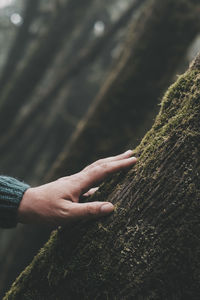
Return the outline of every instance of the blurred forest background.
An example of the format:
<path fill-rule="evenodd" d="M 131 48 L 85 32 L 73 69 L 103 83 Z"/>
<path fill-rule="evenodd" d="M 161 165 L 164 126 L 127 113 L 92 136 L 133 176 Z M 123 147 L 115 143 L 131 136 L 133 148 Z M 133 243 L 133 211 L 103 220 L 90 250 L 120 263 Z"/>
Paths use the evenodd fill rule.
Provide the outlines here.
<path fill-rule="evenodd" d="M 152 124 L 159 107 L 159 101 L 169 83 L 173 82 L 177 75 L 182 73 L 200 49 L 200 30 L 198 21 L 199 11 L 195 17 L 192 10 L 186 10 L 182 0 L 176 1 L 175 5 L 168 6 L 167 1 L 135 0 L 76 0 L 0 0 L 0 41 L 1 45 L 0 58 L 0 173 L 14 176 L 27 182 L 31 185 L 37 185 L 66 174 L 70 174 L 96 159 L 126 150 L 128 146 L 134 148 Z M 31 261 L 36 252 L 48 238 L 50 230 L 33 226 L 20 226 L 13 230 L 0 230 L 0 298 L 19 272 Z M 194 1 L 188 0 L 188 4 L 192 6 Z M 132 126 L 129 122 L 134 119 Z"/>

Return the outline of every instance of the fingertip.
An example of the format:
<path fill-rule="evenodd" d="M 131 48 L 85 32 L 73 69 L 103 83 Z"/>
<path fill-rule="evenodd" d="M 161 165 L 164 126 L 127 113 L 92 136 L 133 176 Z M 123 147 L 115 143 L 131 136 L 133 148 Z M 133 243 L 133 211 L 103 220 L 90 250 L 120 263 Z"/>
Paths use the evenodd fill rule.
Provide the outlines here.
<path fill-rule="evenodd" d="M 131 161 L 135 161 L 135 163 L 138 159 L 135 157 L 130 157 L 129 160 Z"/>
<path fill-rule="evenodd" d="M 122 168 L 125 168 L 133 165 L 137 162 L 137 158 L 135 157 L 128 157 L 130 158 L 126 158 L 123 162 Z"/>
<path fill-rule="evenodd" d="M 103 214 L 108 214 L 114 211 L 114 205 L 111 203 L 104 203 L 100 208 L 100 212 Z"/>
<path fill-rule="evenodd" d="M 122 155 L 122 157 L 127 158 L 131 157 L 133 155 L 133 151 L 132 150 L 129 150 L 125 151 Z"/>
<path fill-rule="evenodd" d="M 125 154 L 127 154 L 132 155 L 133 153 L 133 151 L 129 149 L 130 150 L 125 151 L 124 155 Z"/>

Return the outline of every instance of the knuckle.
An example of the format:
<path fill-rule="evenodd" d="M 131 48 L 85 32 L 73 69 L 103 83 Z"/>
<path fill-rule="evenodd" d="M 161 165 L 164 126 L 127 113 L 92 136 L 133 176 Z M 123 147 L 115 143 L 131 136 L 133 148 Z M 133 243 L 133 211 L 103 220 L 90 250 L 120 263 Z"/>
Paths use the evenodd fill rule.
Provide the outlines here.
<path fill-rule="evenodd" d="M 95 167 L 99 165 L 100 165 L 101 161 L 101 159 L 98 160 L 94 162 L 88 166 L 90 169 Z"/>
<path fill-rule="evenodd" d="M 102 161 L 104 159 L 101 158 L 99 159 L 98 159 L 92 163 L 98 163 Z"/>
<path fill-rule="evenodd" d="M 99 165 L 98 172 L 101 173 L 105 174 L 105 175 L 109 174 L 110 170 L 110 169 L 107 163 L 101 163 L 103 164 Z"/>
<path fill-rule="evenodd" d="M 79 181 L 81 177 L 82 179 L 82 172 L 83 171 L 79 172 L 70 176 L 69 179 L 69 181 L 73 183 L 78 181 L 78 179 Z"/>
<path fill-rule="evenodd" d="M 100 159 L 91 164 L 92 167 L 95 167 L 100 165 L 101 163 L 102 165 L 103 159 Z"/>
<path fill-rule="evenodd" d="M 102 163 L 104 159 L 100 159 L 95 162 L 97 164 L 101 164 Z"/>
<path fill-rule="evenodd" d="M 67 205 L 62 205 L 59 210 L 59 214 L 58 214 L 61 219 L 65 219 L 69 217 L 70 213 L 70 207 Z"/>
<path fill-rule="evenodd" d="M 107 172 L 107 168 L 105 163 L 104 163 L 100 165 L 99 165 L 94 168 L 94 172 L 98 173 L 102 173 L 103 171 L 103 174 L 106 170 Z"/>
<path fill-rule="evenodd" d="M 108 164 L 104 162 L 103 163 L 102 162 L 100 166 L 102 167 L 100 168 L 107 169 L 108 168 Z"/>
<path fill-rule="evenodd" d="M 91 177 L 100 177 L 104 176 L 103 177 L 108 175 L 109 171 L 105 166 L 104 164 L 104 166 L 100 165 L 99 165 L 95 167 L 91 170 Z"/>

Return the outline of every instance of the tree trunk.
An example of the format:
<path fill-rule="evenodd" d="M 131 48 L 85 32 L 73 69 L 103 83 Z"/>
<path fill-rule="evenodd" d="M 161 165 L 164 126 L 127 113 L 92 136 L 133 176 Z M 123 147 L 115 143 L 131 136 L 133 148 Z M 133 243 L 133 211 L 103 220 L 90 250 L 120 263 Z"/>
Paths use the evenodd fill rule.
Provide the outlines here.
<path fill-rule="evenodd" d="M 136 148 L 135 153 L 139 158 L 138 164 L 126 173 L 120 173 L 111 177 L 91 199 L 112 201 L 117 206 L 114 214 L 99 221 L 93 221 L 77 224 L 71 228 L 67 227 L 54 232 L 50 240 L 16 281 L 3 300 L 25 299 L 121 299 L 199 299 L 200 291 L 199 279 L 200 273 L 200 181 L 200 158 L 199 153 L 200 139 L 200 55 L 186 73 L 178 78 L 177 82 L 171 86 L 163 98 L 160 111 L 151 130 L 147 133 L 140 145 Z"/>
<path fill-rule="evenodd" d="M 163 90 L 169 83 L 177 67 L 191 42 L 199 30 L 199 18 L 200 4 L 194 1 L 177 0 L 179 1 L 168 0 L 162 1 L 159 0 L 149 1 L 138 19 L 133 25 L 129 34 L 129 40 L 125 46 L 125 50 L 118 64 L 102 88 L 94 103 L 85 119 L 80 123 L 76 131 L 57 160 L 45 180 L 49 180 L 77 171 L 86 164 L 97 159 L 100 155 L 105 156 L 121 151 L 135 135 L 135 142 L 140 137 L 137 133 L 146 121 L 149 113 L 155 110 L 159 98 Z"/>

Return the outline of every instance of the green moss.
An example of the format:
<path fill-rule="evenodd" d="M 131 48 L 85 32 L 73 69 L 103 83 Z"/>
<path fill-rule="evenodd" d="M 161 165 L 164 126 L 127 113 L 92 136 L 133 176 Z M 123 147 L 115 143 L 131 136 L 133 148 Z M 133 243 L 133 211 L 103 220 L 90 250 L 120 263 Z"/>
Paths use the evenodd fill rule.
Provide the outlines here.
<path fill-rule="evenodd" d="M 190 117 L 193 118 L 194 110 L 194 102 L 199 100 L 199 91 L 194 89 L 198 86 L 200 77 L 198 70 L 190 70 L 178 78 L 177 82 L 172 85 L 168 90 L 164 96 L 161 104 L 161 108 L 159 113 L 152 128 L 146 135 L 134 152 L 136 154 L 142 152 L 142 156 L 143 160 L 147 159 L 151 159 L 151 154 L 153 154 L 156 149 L 169 140 L 171 134 L 173 134 L 176 129 L 180 128 L 180 125 L 187 126 L 189 121 Z M 187 134 L 198 134 L 198 131 L 194 132 L 194 127 L 191 131 L 189 127 L 188 128 L 184 128 L 184 130 L 187 130 Z M 191 98 L 191 101 L 188 101 L 188 98 Z M 196 109 L 198 114 L 198 107 L 197 109 Z"/>

